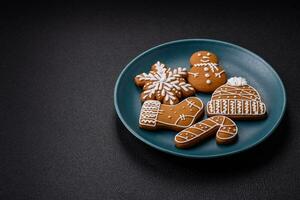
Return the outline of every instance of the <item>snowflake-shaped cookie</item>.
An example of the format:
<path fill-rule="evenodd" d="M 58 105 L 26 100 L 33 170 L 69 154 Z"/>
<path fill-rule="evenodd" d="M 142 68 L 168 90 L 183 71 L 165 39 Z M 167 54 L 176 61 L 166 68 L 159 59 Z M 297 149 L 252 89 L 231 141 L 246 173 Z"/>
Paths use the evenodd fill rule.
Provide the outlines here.
<path fill-rule="evenodd" d="M 165 66 L 165 64 L 158 62 L 152 66 L 151 71 L 147 74 L 148 73 L 143 73 L 135 77 L 135 82 L 138 87 L 143 87 L 143 91 L 141 94 L 141 101 L 143 102 L 147 100 L 158 100 L 165 104 L 172 105 L 178 103 L 180 99 L 185 97 L 192 96 L 195 92 L 194 88 L 188 83 L 186 83 L 187 72 L 186 68 L 182 68 L 180 67 L 175 69 L 171 69 Z"/>

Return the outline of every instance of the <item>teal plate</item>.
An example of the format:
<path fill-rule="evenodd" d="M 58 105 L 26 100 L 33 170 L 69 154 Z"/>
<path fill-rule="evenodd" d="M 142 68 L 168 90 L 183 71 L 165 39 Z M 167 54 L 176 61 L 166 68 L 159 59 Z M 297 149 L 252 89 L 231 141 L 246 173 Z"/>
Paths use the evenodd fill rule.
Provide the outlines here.
<path fill-rule="evenodd" d="M 261 142 L 269 136 L 273 132 L 280 122 L 285 110 L 286 102 L 286 96 L 284 87 L 282 81 L 272 67 L 265 61 L 257 55 L 239 46 L 224 42 L 215 40 L 203 39 L 188 39 L 175 41 L 163 44 L 150 49 L 141 54 L 131 61 L 124 69 L 119 76 L 115 86 L 114 97 L 114 102 L 117 113 L 122 122 L 132 134 L 145 143 L 159 150 L 175 155 L 193 158 L 208 158 L 228 155 L 240 152 L 250 148 Z M 148 72 L 152 64 L 159 60 L 169 66 L 184 66 L 189 67 L 189 59 L 192 53 L 199 50 L 207 50 L 216 53 L 220 59 L 220 64 L 226 70 L 228 77 L 235 76 L 241 76 L 245 78 L 251 86 L 257 89 L 267 107 L 268 115 L 266 119 L 258 121 L 236 121 L 239 131 L 239 135 L 238 139 L 234 144 L 228 145 L 217 145 L 215 139 L 208 140 L 190 149 L 180 149 L 176 148 L 173 141 L 176 132 L 170 131 L 157 131 L 153 132 L 140 129 L 138 122 L 141 105 L 139 97 L 142 90 L 135 85 L 133 80 L 135 76 L 143 72 Z M 197 96 L 207 103 L 211 96 L 206 94 L 197 93 Z"/>

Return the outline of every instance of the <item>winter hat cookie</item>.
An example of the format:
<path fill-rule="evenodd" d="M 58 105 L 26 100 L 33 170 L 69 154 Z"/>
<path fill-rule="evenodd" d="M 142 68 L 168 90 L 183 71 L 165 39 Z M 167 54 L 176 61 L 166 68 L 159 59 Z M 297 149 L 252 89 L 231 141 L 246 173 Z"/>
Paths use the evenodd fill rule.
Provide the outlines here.
<path fill-rule="evenodd" d="M 222 67 L 218 65 L 218 59 L 216 55 L 210 52 L 206 51 L 198 51 L 193 54 L 190 59 L 191 67 L 190 71 L 188 73 L 188 77 L 187 79 L 190 84 L 199 92 L 211 93 L 212 92 L 217 88 L 225 83 L 226 83 L 227 77 L 225 72 Z"/>
<path fill-rule="evenodd" d="M 175 105 L 171 105 L 161 104 L 161 102 L 156 100 L 148 100 L 143 103 L 140 113 L 139 126 L 144 129 L 151 130 L 164 129 L 168 129 L 178 131 L 182 130 L 194 124 L 199 118 L 203 116 L 204 110 L 204 104 L 199 98 L 195 97 L 188 97 L 179 103 Z"/>
<path fill-rule="evenodd" d="M 142 102 L 149 100 L 157 100 L 164 104 L 172 105 L 177 103 L 183 98 L 191 96 L 195 94 L 195 90 L 190 84 L 186 82 L 185 78 L 187 77 L 187 72 L 186 68 L 180 68 L 171 69 L 165 66 L 165 64 L 158 62 L 152 66 L 151 71 L 147 74 L 148 73 L 143 73 L 135 77 L 135 84 L 138 86 L 143 88 L 143 92 L 141 94 L 140 98 Z"/>
<path fill-rule="evenodd" d="M 174 139 L 176 147 L 181 148 L 189 148 L 214 135 L 216 135 L 216 140 L 218 144 L 228 144 L 232 142 L 236 139 L 237 135 L 238 129 L 236 125 L 232 120 L 227 117 L 223 116 L 214 116 L 201 121 L 188 128 L 183 130 L 176 135 Z"/>
<path fill-rule="evenodd" d="M 231 77 L 227 82 L 227 83 L 216 89 L 207 105 L 207 112 L 208 116 L 220 115 L 224 115 L 230 117 L 231 119 L 244 120 L 248 119 L 251 120 L 255 120 L 264 118 L 267 114 L 266 109 L 266 105 L 263 103 L 259 94 L 254 88 L 247 84 L 247 82 L 244 78 L 240 77 Z"/>

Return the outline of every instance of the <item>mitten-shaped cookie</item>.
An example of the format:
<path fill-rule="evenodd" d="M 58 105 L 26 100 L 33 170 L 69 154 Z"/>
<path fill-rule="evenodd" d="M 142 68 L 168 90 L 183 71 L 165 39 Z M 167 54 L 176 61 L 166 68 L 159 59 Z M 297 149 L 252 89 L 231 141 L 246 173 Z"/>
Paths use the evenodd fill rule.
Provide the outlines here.
<path fill-rule="evenodd" d="M 247 84 L 247 82 L 244 78 L 240 77 L 233 77 L 228 80 L 227 83 L 216 89 L 207 105 L 207 112 L 208 116 L 220 115 L 224 115 L 232 119 L 241 120 L 255 120 L 265 118 L 267 115 L 266 109 L 266 105 L 263 103 L 259 94 L 254 88 Z"/>
<path fill-rule="evenodd" d="M 174 139 L 176 147 L 181 148 L 189 148 L 214 135 L 216 135 L 216 142 L 219 144 L 227 144 L 231 143 L 236 139 L 237 135 L 238 129 L 236 125 L 230 118 L 223 116 L 215 116 L 210 118 L 202 120 L 202 121 L 195 124 L 194 125 L 183 130 L 176 135 Z"/>
<path fill-rule="evenodd" d="M 180 68 L 171 69 L 167 67 L 163 64 L 158 61 L 157 63 L 152 66 L 151 71 L 147 74 L 148 73 L 143 73 L 135 77 L 135 81 L 136 85 L 143 88 L 143 92 L 141 94 L 140 98 L 142 102 L 149 100 L 157 100 L 164 104 L 172 105 L 177 103 L 183 98 L 191 96 L 195 94 L 195 90 L 190 84 L 186 82 L 185 78 L 187 77 L 187 72 L 186 68 Z"/>
<path fill-rule="evenodd" d="M 140 113 L 139 124 L 141 128 L 149 130 L 166 129 L 177 131 L 182 130 L 194 124 L 199 118 L 203 116 L 204 111 L 203 106 L 204 108 L 203 102 L 199 98 L 195 97 L 188 97 L 179 103 L 175 105 L 169 105 L 161 104 L 161 102 L 156 100 L 148 100 L 143 103 Z"/>
<path fill-rule="evenodd" d="M 218 59 L 216 55 L 210 52 L 206 51 L 198 51 L 193 54 L 190 59 L 191 68 L 189 72 L 188 73 L 188 77 L 187 79 L 190 84 L 196 89 L 196 91 L 202 92 L 209 93 L 213 92 L 214 90 L 225 83 L 226 83 L 227 78 L 226 74 L 224 70 L 218 63 Z"/>

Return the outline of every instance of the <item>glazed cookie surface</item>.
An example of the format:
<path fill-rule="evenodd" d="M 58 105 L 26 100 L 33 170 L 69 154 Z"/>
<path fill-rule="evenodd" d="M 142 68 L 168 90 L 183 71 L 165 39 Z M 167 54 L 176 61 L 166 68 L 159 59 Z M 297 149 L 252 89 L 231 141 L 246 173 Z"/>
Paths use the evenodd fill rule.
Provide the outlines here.
<path fill-rule="evenodd" d="M 161 102 L 156 100 L 148 100 L 143 103 L 140 113 L 139 124 L 141 128 L 149 130 L 166 129 L 177 131 L 182 130 L 194 124 L 199 118 L 203 116 L 204 110 L 204 104 L 199 98 L 195 97 L 188 97 L 179 103 L 175 105 L 171 105 L 161 104 Z"/>
<path fill-rule="evenodd" d="M 207 112 L 208 116 L 220 115 L 224 115 L 237 120 L 255 120 L 264 118 L 267 116 L 267 112 L 266 105 L 262 101 L 260 96 L 256 89 L 251 86 L 247 84 L 247 82 L 244 78 L 240 77 L 231 77 L 227 82 L 227 83 L 216 89 L 207 105 Z"/>
<path fill-rule="evenodd" d="M 219 144 L 228 144 L 234 142 L 237 136 L 238 129 L 236 125 L 230 118 L 223 116 L 215 116 L 202 120 L 202 121 L 195 124 L 194 125 L 183 130 L 176 135 L 174 139 L 176 147 L 181 148 L 190 148 L 208 138 L 214 135 L 216 135 L 216 142 Z"/>
<path fill-rule="evenodd" d="M 165 64 L 161 63 L 159 61 L 153 65 L 149 73 L 143 73 L 135 77 L 135 84 L 138 86 L 143 88 L 143 92 L 141 94 L 140 98 L 142 102 L 149 100 L 157 100 L 164 104 L 174 105 L 180 101 L 180 99 L 191 96 L 195 94 L 195 90 L 190 84 L 186 82 L 187 73 L 187 69 L 181 67 L 173 69 L 166 67 Z"/>
<path fill-rule="evenodd" d="M 188 77 L 187 79 L 190 84 L 199 92 L 211 93 L 212 92 L 217 88 L 225 83 L 226 83 L 227 78 L 226 74 L 224 70 L 218 63 L 218 59 L 216 55 L 210 52 L 206 51 L 198 51 L 193 54 L 190 59 L 191 68 L 189 72 L 188 73 Z"/>

